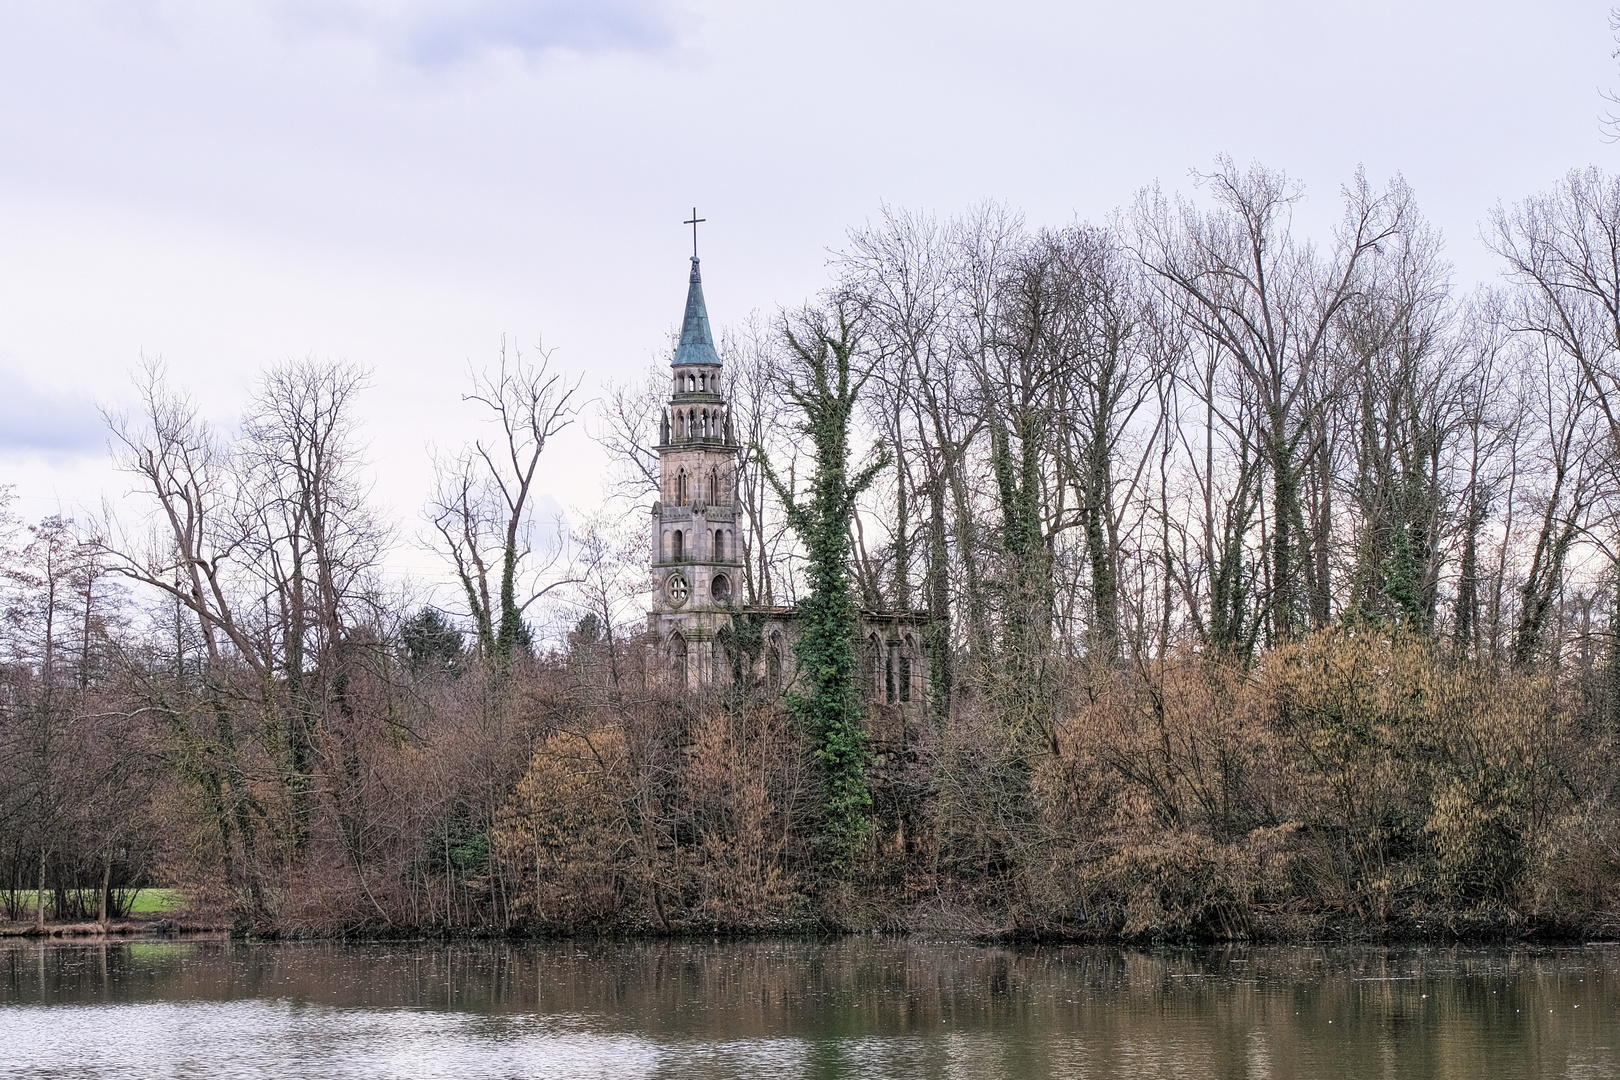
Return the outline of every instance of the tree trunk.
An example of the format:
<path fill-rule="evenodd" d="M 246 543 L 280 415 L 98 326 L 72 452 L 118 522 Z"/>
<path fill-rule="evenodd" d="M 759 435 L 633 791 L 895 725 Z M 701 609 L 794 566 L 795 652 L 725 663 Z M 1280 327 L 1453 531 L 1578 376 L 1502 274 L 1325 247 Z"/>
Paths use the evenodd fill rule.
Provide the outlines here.
<path fill-rule="evenodd" d="M 36 930 L 43 932 L 45 921 L 45 896 L 46 874 L 47 850 L 42 846 L 39 852 L 36 899 Z"/>
<path fill-rule="evenodd" d="M 111 865 L 111 847 L 109 843 L 103 854 L 103 871 L 100 896 L 98 921 L 104 928 L 108 922 L 110 891 Z"/>

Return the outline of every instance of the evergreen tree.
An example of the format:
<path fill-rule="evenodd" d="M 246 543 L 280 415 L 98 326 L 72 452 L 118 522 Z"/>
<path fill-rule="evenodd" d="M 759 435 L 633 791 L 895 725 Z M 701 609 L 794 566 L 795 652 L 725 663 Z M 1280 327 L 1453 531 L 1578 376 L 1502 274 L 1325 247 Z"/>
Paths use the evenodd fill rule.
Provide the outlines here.
<path fill-rule="evenodd" d="M 406 665 L 413 674 L 420 675 L 431 672 L 453 672 L 458 669 L 464 655 L 464 645 L 460 631 L 436 608 L 424 607 L 404 623 L 400 638 L 405 654 Z"/>

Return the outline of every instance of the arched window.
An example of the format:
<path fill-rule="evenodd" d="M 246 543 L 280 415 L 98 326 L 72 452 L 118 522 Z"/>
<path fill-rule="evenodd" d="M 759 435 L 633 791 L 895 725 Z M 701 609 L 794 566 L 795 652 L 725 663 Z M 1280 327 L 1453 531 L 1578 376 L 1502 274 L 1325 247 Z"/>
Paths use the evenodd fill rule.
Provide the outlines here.
<path fill-rule="evenodd" d="M 688 685 L 688 654 L 687 645 L 682 635 L 677 632 L 670 638 L 670 665 L 672 681 L 675 687 L 684 690 Z"/>
<path fill-rule="evenodd" d="M 772 632 L 767 654 L 766 669 L 767 686 L 772 693 L 780 692 L 782 688 L 783 654 L 783 641 L 780 632 Z"/>
<path fill-rule="evenodd" d="M 884 700 L 889 704 L 895 703 L 897 699 L 896 672 L 898 648 L 892 648 L 885 650 L 884 663 Z"/>
<path fill-rule="evenodd" d="M 901 702 L 908 702 L 912 700 L 913 692 L 913 661 L 916 654 L 915 640 L 908 634 L 904 639 L 898 664 L 899 698 Z"/>
<path fill-rule="evenodd" d="M 726 501 L 722 499 L 720 477 L 717 468 L 712 468 L 709 475 L 710 503 L 716 505 L 725 505 Z"/>
<path fill-rule="evenodd" d="M 686 505 L 688 500 L 688 478 L 684 468 L 677 474 L 676 485 L 676 501 L 678 505 Z"/>
<path fill-rule="evenodd" d="M 708 374 L 706 372 L 700 373 L 699 382 L 700 390 L 707 391 L 708 387 Z"/>
<path fill-rule="evenodd" d="M 695 391 L 697 387 L 697 383 L 695 375 L 690 374 L 687 376 L 688 388 L 689 392 Z"/>
<path fill-rule="evenodd" d="M 875 634 L 868 637 L 863 649 L 862 660 L 862 677 L 865 683 L 865 695 L 871 699 L 877 699 L 879 695 L 879 670 L 882 660 L 882 652 L 880 642 Z"/>
<path fill-rule="evenodd" d="M 714 542 L 713 557 L 715 561 L 724 561 L 724 552 L 723 531 L 717 529 L 714 533 Z"/>
<path fill-rule="evenodd" d="M 674 530 L 673 537 L 672 556 L 674 560 L 680 560 L 684 558 L 684 539 L 682 530 Z"/>

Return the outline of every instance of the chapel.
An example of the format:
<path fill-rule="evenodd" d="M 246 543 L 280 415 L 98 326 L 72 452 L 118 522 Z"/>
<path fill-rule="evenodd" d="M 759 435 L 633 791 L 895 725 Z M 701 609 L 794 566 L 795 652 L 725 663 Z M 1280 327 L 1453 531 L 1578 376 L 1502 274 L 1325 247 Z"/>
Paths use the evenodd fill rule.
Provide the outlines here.
<path fill-rule="evenodd" d="M 797 676 L 792 647 L 797 632 L 792 608 L 751 605 L 742 594 L 746 528 L 737 500 L 738 473 L 745 451 L 734 430 L 724 393 L 723 370 L 707 312 L 698 256 L 693 252 L 679 340 L 671 364 L 671 394 L 659 425 L 659 493 L 652 507 L 651 551 L 652 587 L 648 628 L 655 637 L 656 662 L 650 666 L 677 688 L 695 693 L 729 684 L 739 673 L 778 692 L 791 688 Z M 871 703 L 899 727 L 895 734 L 904 742 L 907 727 L 920 720 L 926 695 L 927 665 L 923 657 L 920 613 L 861 612 L 862 677 Z M 747 622 L 747 655 L 728 656 L 727 647 L 743 653 L 738 627 Z"/>

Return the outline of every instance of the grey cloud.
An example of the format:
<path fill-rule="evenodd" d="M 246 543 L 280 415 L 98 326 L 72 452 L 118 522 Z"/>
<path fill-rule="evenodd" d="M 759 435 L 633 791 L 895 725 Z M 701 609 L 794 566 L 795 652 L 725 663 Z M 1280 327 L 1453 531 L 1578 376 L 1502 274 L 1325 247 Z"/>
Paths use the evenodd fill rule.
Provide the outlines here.
<path fill-rule="evenodd" d="M 445 68 L 492 51 L 511 50 L 531 58 L 559 48 L 584 52 L 612 50 L 655 51 L 671 46 L 675 38 L 675 22 L 669 0 L 454 0 L 410 0 L 390 3 L 379 0 L 279 0 L 278 15 L 289 29 L 306 32 L 336 32 L 369 39 L 382 51 L 414 66 L 429 69 Z"/>
<path fill-rule="evenodd" d="M 35 453 L 51 456 L 76 456 L 103 453 L 106 447 L 106 432 L 94 403 L 88 397 L 52 395 L 39 390 L 12 373 L 0 370 L 0 454 Z"/>

